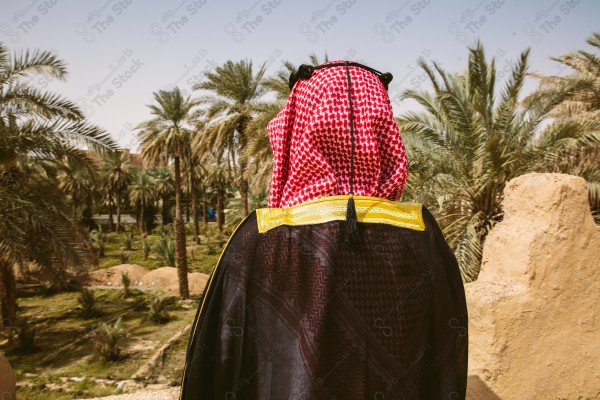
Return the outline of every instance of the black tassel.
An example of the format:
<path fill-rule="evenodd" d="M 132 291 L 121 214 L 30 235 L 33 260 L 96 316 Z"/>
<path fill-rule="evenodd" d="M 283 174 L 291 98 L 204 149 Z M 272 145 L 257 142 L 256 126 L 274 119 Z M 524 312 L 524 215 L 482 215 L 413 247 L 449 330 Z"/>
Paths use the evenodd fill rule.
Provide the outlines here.
<path fill-rule="evenodd" d="M 347 206 L 346 220 L 345 227 L 345 243 L 350 246 L 353 246 L 358 243 L 359 239 L 357 220 L 357 216 L 356 212 L 355 203 L 353 197 L 351 196 L 348 201 Z"/>

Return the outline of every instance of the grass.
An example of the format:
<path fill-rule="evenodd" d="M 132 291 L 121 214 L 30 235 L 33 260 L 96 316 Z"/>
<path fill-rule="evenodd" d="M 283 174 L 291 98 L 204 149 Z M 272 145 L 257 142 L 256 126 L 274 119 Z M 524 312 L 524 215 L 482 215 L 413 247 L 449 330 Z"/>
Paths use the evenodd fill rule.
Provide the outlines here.
<path fill-rule="evenodd" d="M 125 253 L 128 259 L 125 263 L 138 264 L 150 270 L 165 266 L 159 259 L 155 251 L 152 250 L 147 260 L 144 260 L 144 252 L 141 233 L 134 232 L 131 250 L 125 250 L 125 246 L 123 242 L 124 233 L 118 233 L 108 233 L 105 242 L 105 256 L 99 259 L 99 268 L 108 268 L 123 263 L 121 256 Z M 213 238 L 214 234 L 207 236 L 201 234 L 201 245 L 196 245 L 189 233 L 186 237 L 186 242 L 188 249 L 195 247 L 193 251 L 188 250 L 188 266 L 189 272 L 200 272 L 210 274 L 217 262 L 223 247 L 224 238 L 219 241 Z M 147 239 L 151 247 L 160 240 L 159 234 L 148 234 Z"/>
<path fill-rule="evenodd" d="M 35 351 L 23 351 L 16 348 L 3 349 L 16 374 L 18 384 L 17 395 L 20 399 L 36 400 L 86 398 L 106 396 L 121 393 L 116 383 L 130 378 L 158 348 L 177 332 L 193 322 L 198 304 L 197 300 L 190 305 L 184 306 L 180 305 L 169 311 L 170 318 L 167 323 L 157 324 L 147 318 L 148 310 L 146 306 L 139 307 L 152 297 L 154 293 L 131 289 L 131 297 L 124 298 L 122 289 L 93 289 L 99 314 L 87 319 L 82 318 L 78 291 L 57 293 L 47 292 L 42 288 L 24 287 L 18 290 L 18 316 L 29 324 L 35 331 Z M 105 239 L 105 256 L 99 259 L 99 268 L 107 268 L 123 263 L 122 254 L 127 253 L 127 263 L 140 265 L 150 270 L 164 266 L 154 251 L 150 252 L 148 259 L 144 260 L 142 236 L 139 231 L 133 233 L 130 250 L 126 250 L 125 233 L 107 233 Z M 188 251 L 188 267 L 190 272 L 211 273 L 219 258 L 227 236 L 219 234 L 213 226 L 201 231 L 202 244 L 196 246 L 188 231 L 187 240 L 188 249 L 195 246 L 194 252 Z M 123 318 L 127 335 L 124 348 L 124 357 L 118 361 L 110 362 L 103 359 L 96 347 L 91 332 L 104 323 L 113 324 L 119 317 Z M 156 367 L 148 382 L 175 385 L 180 383 L 183 368 L 188 335 L 183 335 L 181 339 L 165 352 L 162 363 L 169 368 Z M 160 232 L 147 235 L 148 245 L 153 246 L 160 238 Z M 0 331 L 0 343 L 6 338 L 5 332 Z"/>
<path fill-rule="evenodd" d="M 23 354 L 15 350 L 6 353 L 17 377 L 19 398 L 35 400 L 83 398 L 119 394 L 116 382 L 128 379 L 140 368 L 153 352 L 177 332 L 193 321 L 197 306 L 197 302 L 186 308 L 180 306 L 170 311 L 171 319 L 165 324 L 154 324 L 145 318 L 147 311 L 134 309 L 135 297 L 149 298 L 151 294 L 136 291 L 131 298 L 123 299 L 119 290 L 109 289 L 95 290 L 102 313 L 98 318 L 84 320 L 79 316 L 77 298 L 78 292 L 60 293 L 46 296 L 29 289 L 19 300 L 19 315 L 30 322 L 36 329 L 36 344 L 40 350 L 30 354 Z M 124 358 L 115 362 L 104 361 L 95 347 L 93 338 L 84 336 L 103 322 L 114 321 L 119 315 L 123 316 L 127 333 Z M 180 379 L 188 336 L 184 336 L 167 354 L 169 368 L 157 368 L 163 383 L 178 383 Z M 82 338 L 73 348 L 64 348 L 75 340 Z"/>

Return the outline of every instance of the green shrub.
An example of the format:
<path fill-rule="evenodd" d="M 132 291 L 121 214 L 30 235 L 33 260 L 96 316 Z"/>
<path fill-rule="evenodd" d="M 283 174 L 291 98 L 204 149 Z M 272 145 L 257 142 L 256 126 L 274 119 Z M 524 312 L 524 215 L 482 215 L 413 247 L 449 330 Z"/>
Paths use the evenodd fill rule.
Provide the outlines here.
<path fill-rule="evenodd" d="M 190 221 L 190 222 L 185 223 L 184 226 L 186 236 L 188 237 L 193 235 L 193 222 Z"/>
<path fill-rule="evenodd" d="M 79 381 L 75 384 L 75 389 L 78 394 L 83 395 L 87 393 L 93 386 L 93 382 L 86 377 Z"/>
<path fill-rule="evenodd" d="M 226 236 L 218 230 L 218 227 L 209 225 L 204 230 L 204 234 L 206 237 L 206 248 L 205 253 L 208 255 L 213 255 L 218 253 L 222 248 L 226 240 Z"/>
<path fill-rule="evenodd" d="M 98 257 L 104 257 L 105 249 L 105 243 L 107 240 L 107 235 L 102 226 L 100 225 L 98 228 L 90 232 L 90 238 L 94 245 L 96 245 L 98 249 Z"/>
<path fill-rule="evenodd" d="M 174 241 L 166 237 L 158 239 L 158 242 L 154 246 L 154 250 L 155 250 L 160 261 L 164 264 L 168 266 L 175 267 L 176 263 L 176 258 L 175 245 Z"/>
<path fill-rule="evenodd" d="M 128 274 L 121 272 L 121 280 L 123 287 L 123 298 L 127 298 L 131 296 L 131 292 L 130 287 L 131 281 L 128 275 Z"/>
<path fill-rule="evenodd" d="M 31 353 L 37 351 L 38 349 L 35 343 L 35 336 L 36 332 L 34 327 L 28 322 L 24 321 L 19 325 L 18 330 L 18 341 L 17 350 L 21 353 Z"/>
<path fill-rule="evenodd" d="M 96 307 L 97 300 L 93 291 L 83 287 L 77 300 L 80 305 L 81 309 L 81 316 L 86 319 L 95 317 L 100 315 L 100 311 Z"/>
<path fill-rule="evenodd" d="M 177 297 L 171 296 L 153 295 L 148 301 L 148 310 L 147 319 L 153 323 L 158 324 L 163 324 L 169 321 L 170 319 L 169 311 L 175 307 L 177 301 Z"/>
<path fill-rule="evenodd" d="M 144 257 L 145 262 L 148 258 L 151 250 L 151 246 L 147 238 L 145 237 L 143 238 L 142 239 L 142 245 Z"/>
<path fill-rule="evenodd" d="M 166 225 L 161 225 L 154 229 L 153 232 L 156 235 L 162 238 L 169 237 L 167 236 L 172 236 L 173 232 L 173 228 L 171 223 Z"/>
<path fill-rule="evenodd" d="M 145 296 L 144 295 L 145 293 L 141 291 L 137 291 L 142 295 L 134 297 L 132 302 L 133 306 L 133 309 L 138 312 L 142 312 L 147 310 L 148 308 L 148 302 Z"/>
<path fill-rule="evenodd" d="M 122 239 L 124 248 L 124 250 L 130 251 L 134 248 L 132 246 L 133 244 L 133 234 L 131 233 L 132 234 L 125 233 Z"/>
<path fill-rule="evenodd" d="M 124 343 L 127 336 L 122 318 L 120 318 L 112 325 L 104 323 L 94 331 L 93 337 L 100 355 L 105 361 L 117 361 L 123 358 L 122 352 Z"/>

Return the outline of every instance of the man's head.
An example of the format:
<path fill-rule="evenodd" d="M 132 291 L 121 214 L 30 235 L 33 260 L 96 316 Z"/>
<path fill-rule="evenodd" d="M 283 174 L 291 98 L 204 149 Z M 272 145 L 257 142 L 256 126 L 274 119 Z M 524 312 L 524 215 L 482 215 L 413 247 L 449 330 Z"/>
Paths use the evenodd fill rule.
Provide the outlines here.
<path fill-rule="evenodd" d="M 269 195 L 269 207 L 286 207 L 325 196 L 351 193 L 397 200 L 400 196 L 407 176 L 407 162 L 405 150 L 395 121 L 386 88 L 392 77 L 370 68 L 341 60 L 335 60 L 313 68 L 306 68 L 299 75 L 290 79 L 292 89 L 286 105 L 268 125 L 268 133 L 274 156 L 273 174 Z"/>

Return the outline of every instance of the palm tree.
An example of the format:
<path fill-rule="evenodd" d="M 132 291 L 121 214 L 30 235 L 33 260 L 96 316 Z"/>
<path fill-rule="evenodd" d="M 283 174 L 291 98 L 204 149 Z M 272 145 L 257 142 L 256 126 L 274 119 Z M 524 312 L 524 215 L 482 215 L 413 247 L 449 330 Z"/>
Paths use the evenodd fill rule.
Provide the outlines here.
<path fill-rule="evenodd" d="M 545 106 L 552 105 L 548 116 L 557 117 L 578 117 L 582 119 L 598 119 L 600 115 L 600 92 L 598 88 L 600 84 L 600 56 L 583 50 L 577 50 L 558 57 L 551 57 L 551 59 L 561 64 L 565 68 L 571 69 L 572 73 L 565 76 L 548 76 L 534 73 L 530 75 L 538 78 L 540 86 L 538 91 L 527 97 L 527 102 L 531 107 L 541 104 Z M 587 40 L 588 44 L 600 52 L 600 33 L 593 33 Z"/>
<path fill-rule="evenodd" d="M 189 201 L 190 200 L 192 208 L 192 217 L 193 239 L 196 244 L 200 244 L 199 227 L 198 202 L 198 178 L 196 165 L 200 164 L 196 155 L 192 152 L 190 147 L 190 153 L 185 158 L 185 169 L 188 173 L 184 175 L 183 188 L 184 192 L 190 195 Z"/>
<path fill-rule="evenodd" d="M 71 197 L 72 209 L 72 219 L 77 222 L 77 208 L 84 199 L 91 197 L 94 192 L 96 176 L 91 159 L 84 162 L 78 162 L 82 159 L 67 156 L 61 164 L 59 164 L 57 178 L 59 182 L 59 188 Z M 81 156 L 85 158 L 86 155 Z"/>
<path fill-rule="evenodd" d="M 553 155 L 556 161 L 555 168 L 557 172 L 566 172 L 578 175 L 586 179 L 589 191 L 590 206 L 597 223 L 600 223 L 600 168 L 598 162 L 600 158 L 600 131 L 598 127 L 600 119 L 600 56 L 583 50 L 577 50 L 558 57 L 551 57 L 565 68 L 569 68 L 573 72 L 564 76 L 547 76 L 539 74 L 530 74 L 539 80 L 539 89 L 524 100 L 527 106 L 538 111 L 548 110 L 546 116 L 561 125 L 572 125 L 578 130 L 585 132 L 581 140 L 577 142 L 562 141 L 561 145 Z M 596 51 L 600 50 L 600 33 L 594 33 L 587 39 L 587 43 L 593 47 Z"/>
<path fill-rule="evenodd" d="M 28 83 L 28 79 L 42 76 L 65 80 L 67 73 L 64 62 L 50 52 L 37 50 L 13 54 L 0 42 L 0 309 L 4 326 L 10 327 L 16 319 L 16 289 L 14 267 L 31 261 L 42 267 L 55 282 L 65 282 L 62 271 L 69 267 L 80 268 L 90 265 L 96 261 L 86 233 L 69 215 L 64 194 L 59 190 L 55 177 L 60 161 L 67 157 L 82 158 L 78 144 L 99 151 L 117 147 L 107 132 L 86 122 L 80 109 L 72 102 L 56 94 L 41 91 Z"/>
<path fill-rule="evenodd" d="M 191 132 L 187 127 L 192 115 L 192 109 L 197 103 L 189 97 L 185 98 L 178 87 L 170 91 L 160 90 L 152 94 L 156 103 L 148 106 L 155 117 L 148 121 L 141 123 L 136 129 L 141 129 L 140 136 L 142 157 L 155 164 L 165 163 L 172 159 L 174 166 L 174 176 L 176 204 L 175 227 L 175 235 L 180 295 L 183 299 L 189 297 L 187 274 L 186 242 L 182 208 L 182 184 L 181 165 L 185 165 L 186 157 L 190 154 Z"/>
<path fill-rule="evenodd" d="M 156 200 L 157 196 L 156 182 L 148 172 L 144 171 L 138 171 L 135 175 L 130 187 L 130 198 L 132 202 L 140 205 L 140 228 L 143 234 L 147 232 L 145 211 L 147 206 L 151 204 Z"/>
<path fill-rule="evenodd" d="M 201 103 L 207 106 L 204 117 L 212 122 L 203 135 L 199 136 L 195 145 L 195 152 L 201 156 L 215 148 L 228 149 L 228 160 L 238 160 L 239 170 L 239 185 L 242 202 L 243 216 L 248 215 L 248 159 L 244 152 L 248 142 L 248 125 L 256 115 L 256 109 L 262 106 L 260 99 L 265 91 L 262 83 L 266 68 L 264 62 L 255 75 L 251 61 L 243 60 L 236 62 L 229 60 L 224 65 L 217 67 L 215 71 L 206 74 L 206 80 L 195 85 L 192 89 L 199 90 L 206 90 L 213 93 L 202 98 Z"/>
<path fill-rule="evenodd" d="M 205 181 L 212 189 L 213 198 L 216 202 L 217 225 L 220 232 L 222 232 L 225 222 L 225 214 L 226 190 L 227 186 L 232 180 L 232 172 L 223 165 L 223 161 L 224 151 L 217 150 L 211 153 L 206 154 L 202 160 L 205 166 Z"/>
<path fill-rule="evenodd" d="M 172 200 L 172 195 L 174 192 L 174 182 L 172 173 L 168 167 L 157 167 L 149 170 L 149 172 L 152 176 L 156 184 L 156 191 L 157 195 L 160 199 L 161 207 L 162 223 L 166 224 L 171 221 L 171 217 L 169 214 L 169 205 Z"/>
<path fill-rule="evenodd" d="M 106 232 L 105 232 L 103 227 L 100 224 L 98 227 L 90 232 L 90 238 L 93 242 L 95 244 L 98 246 L 98 253 L 99 257 L 104 257 L 105 253 Z"/>
<path fill-rule="evenodd" d="M 584 146 L 585 138 L 581 131 L 562 125 L 553 125 L 541 130 L 547 110 L 522 109 L 519 104 L 519 98 L 527 70 L 528 50 L 524 51 L 515 65 L 504 88 L 497 94 L 495 62 L 486 60 L 482 44 L 478 42 L 469 52 L 468 69 L 463 75 L 446 73 L 435 61 L 431 66 L 419 59 L 419 65 L 427 75 L 434 92 L 407 89 L 402 97 L 414 100 L 425 110 L 406 112 L 397 119 L 408 151 L 410 172 L 404 199 L 425 203 L 437 217 L 457 257 L 465 281 L 475 280 L 478 275 L 484 241 L 491 228 L 503 218 L 502 202 L 504 187 L 507 181 L 528 171 L 546 171 L 549 167 L 551 156 L 562 140 L 567 138 Z"/>
<path fill-rule="evenodd" d="M 110 202 L 109 207 L 112 209 L 113 198 L 116 205 L 117 222 L 116 231 L 120 233 L 121 221 L 121 209 L 125 200 L 126 191 L 133 177 L 129 154 L 121 150 L 118 151 L 110 152 L 104 157 L 101 169 L 102 175 L 103 187 L 107 195 Z"/>
<path fill-rule="evenodd" d="M 198 179 L 200 192 L 202 197 L 202 206 L 203 222 L 203 226 L 206 228 L 208 224 L 208 210 L 207 187 L 208 183 L 207 179 L 207 175 L 208 171 L 201 161 L 203 160 L 198 160 L 198 163 L 195 167 L 195 175 Z"/>

